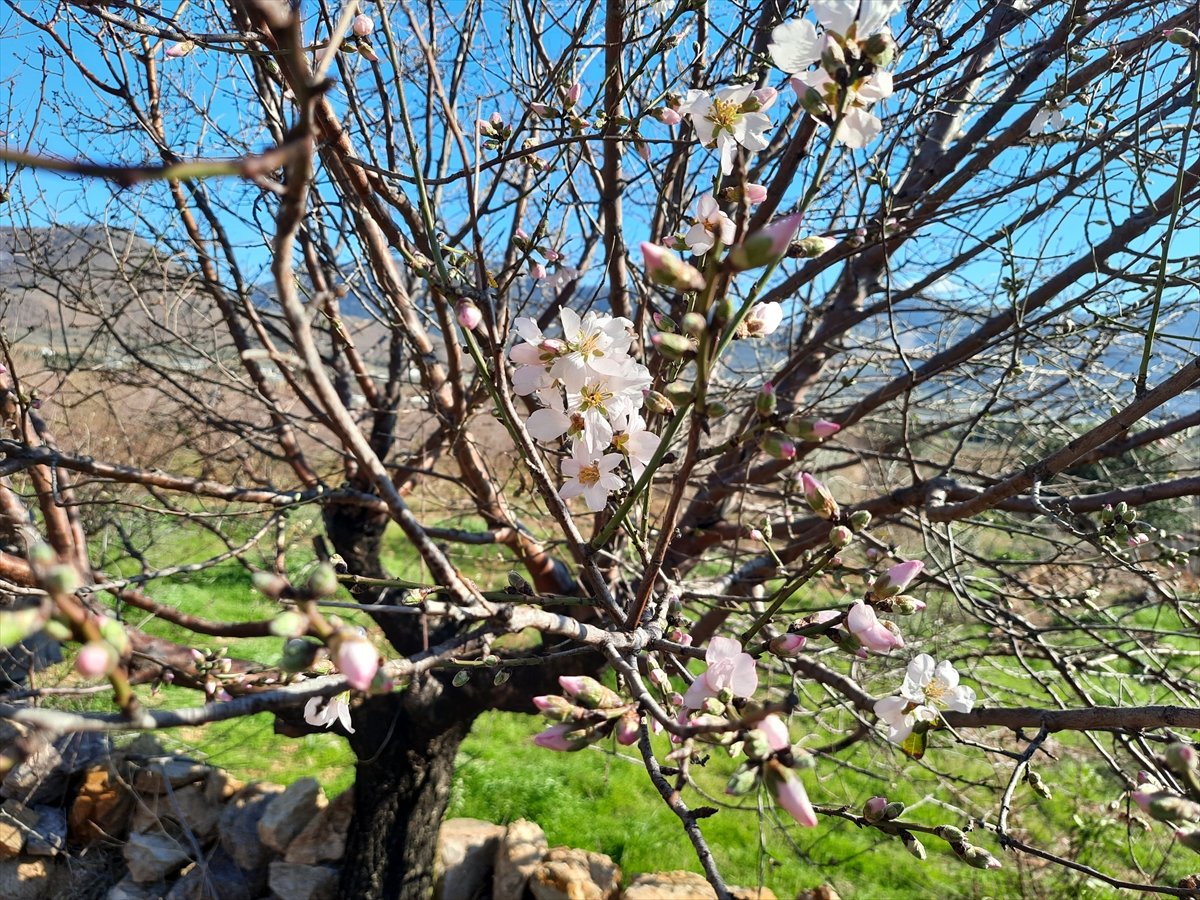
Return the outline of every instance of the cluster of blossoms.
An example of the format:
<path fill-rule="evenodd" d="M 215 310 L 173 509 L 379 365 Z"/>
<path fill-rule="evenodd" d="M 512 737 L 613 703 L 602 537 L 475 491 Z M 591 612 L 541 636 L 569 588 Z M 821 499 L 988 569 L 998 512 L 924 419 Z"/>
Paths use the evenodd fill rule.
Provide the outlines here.
<path fill-rule="evenodd" d="M 811 7 L 823 30 L 819 34 L 811 21 L 802 19 L 786 22 L 774 28 L 768 49 L 776 66 L 792 76 L 791 85 L 805 109 L 819 120 L 838 123 L 832 139 L 852 148 L 862 148 L 881 132 L 880 119 L 868 111 L 873 104 L 890 96 L 893 91 L 892 74 L 882 69 L 892 61 L 895 49 L 887 22 L 900 7 L 899 0 L 874 0 L 868 3 L 847 3 L 840 0 L 813 0 Z"/>
<path fill-rule="evenodd" d="M 531 318 L 517 318 L 513 326 L 523 341 L 510 350 L 510 357 L 517 366 L 513 376 L 514 390 L 521 395 L 534 395 L 544 405 L 527 418 L 528 432 L 537 440 L 550 441 L 566 437 L 571 440 L 571 456 L 561 464 L 566 479 L 559 493 L 565 499 L 583 495 L 590 511 L 602 511 L 610 494 L 626 485 L 620 468 L 624 462 L 636 481 L 659 446 L 659 437 L 647 430 L 642 411 L 651 380 L 648 369 L 631 357 L 632 321 L 591 310 L 582 317 L 570 309 L 561 310 L 562 338 L 547 338 Z"/>

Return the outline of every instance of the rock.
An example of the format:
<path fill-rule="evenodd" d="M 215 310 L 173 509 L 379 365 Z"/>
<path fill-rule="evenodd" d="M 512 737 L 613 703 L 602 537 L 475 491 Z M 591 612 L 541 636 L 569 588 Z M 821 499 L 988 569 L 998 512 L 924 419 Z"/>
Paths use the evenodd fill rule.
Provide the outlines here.
<path fill-rule="evenodd" d="M 161 757 L 166 755 L 166 751 L 154 733 L 144 732 L 122 748 L 121 752 L 125 757 L 146 759 L 153 757 Z"/>
<path fill-rule="evenodd" d="M 204 784 L 205 795 L 209 801 L 215 804 L 223 803 L 236 793 L 245 787 L 245 783 L 233 778 L 229 773 L 219 769 L 212 769 L 209 773 Z"/>
<path fill-rule="evenodd" d="M 435 895 L 450 900 L 467 900 L 484 894 L 491 883 L 493 867 L 500 841 L 505 832 L 505 827 L 475 819 L 461 818 L 448 820 L 442 825 L 438 839 L 438 871 Z"/>
<path fill-rule="evenodd" d="M 166 883 L 161 881 L 143 885 L 127 876 L 111 887 L 106 895 L 106 900 L 162 900 L 167 890 Z"/>
<path fill-rule="evenodd" d="M 282 854 L 316 814 L 329 804 L 318 782 L 311 778 L 301 778 L 290 785 L 281 793 L 271 800 L 257 826 L 259 837 L 264 845 Z"/>
<path fill-rule="evenodd" d="M 770 889 L 766 887 L 746 888 L 747 887 L 727 886 L 733 900 L 777 900 L 777 895 Z"/>
<path fill-rule="evenodd" d="M 163 900 L 255 900 L 267 893 L 267 870 L 261 869 L 250 872 L 240 869 L 224 849 L 217 845 L 207 859 L 200 861 L 175 882 Z"/>
<path fill-rule="evenodd" d="M 494 865 L 493 898 L 519 898 L 524 895 L 529 878 L 548 850 L 548 843 L 543 829 L 535 823 L 524 819 L 519 819 L 509 824 L 499 844 Z"/>
<path fill-rule="evenodd" d="M 607 855 L 563 847 L 558 847 L 550 850 L 532 873 L 529 886 L 536 900 L 610 900 L 618 895 L 621 877 L 621 870 Z"/>
<path fill-rule="evenodd" d="M 13 824 L 27 832 L 35 828 L 39 820 L 39 816 L 36 810 L 17 800 L 9 799 L 0 804 L 0 820 Z"/>
<path fill-rule="evenodd" d="M 36 811 L 15 800 L 10 799 L 4 801 L 0 808 L 0 858 L 13 858 L 20 854 L 30 836 L 34 832 L 40 818 Z"/>
<path fill-rule="evenodd" d="M 636 876 L 625 888 L 621 895 L 622 900 L 710 900 L 714 900 L 717 896 L 716 892 L 702 875 L 686 871 L 670 871 L 658 873 L 647 873 Z"/>
<path fill-rule="evenodd" d="M 6 797 L 23 800 L 37 793 L 48 793 L 54 786 L 52 775 L 59 770 L 63 760 L 60 752 L 54 744 L 46 742 L 12 769 L 0 784 L 0 793 Z"/>
<path fill-rule="evenodd" d="M 354 806 L 353 787 L 343 792 L 318 813 L 289 845 L 285 857 L 286 862 L 307 865 L 314 865 L 321 862 L 341 860 L 344 856 L 346 838 Z"/>
<path fill-rule="evenodd" d="M 127 831 L 128 814 L 133 802 L 133 798 L 110 766 L 96 766 L 87 771 L 68 815 L 68 833 L 72 841 L 79 843 L 89 843 L 104 838 L 120 840 Z"/>
<path fill-rule="evenodd" d="M 181 837 L 189 833 L 202 843 L 207 842 L 216 832 L 222 809 L 218 802 L 210 801 L 205 786 L 197 783 L 184 786 L 164 794 L 149 794 L 141 799 L 131 821 L 131 829 L 140 832 L 164 831 L 172 836 Z"/>
<path fill-rule="evenodd" d="M 797 900 L 841 900 L 840 896 L 830 884 L 823 884 L 816 887 L 802 891 L 797 896 Z"/>
<path fill-rule="evenodd" d="M 284 789 L 278 785 L 251 783 L 229 799 L 221 815 L 218 825 L 221 844 L 241 869 L 254 870 L 264 867 L 271 852 L 262 845 L 258 835 L 257 826 L 272 798 Z"/>
<path fill-rule="evenodd" d="M 140 768 L 135 771 L 133 778 L 133 787 L 140 793 L 166 793 L 168 785 L 175 788 L 205 780 L 211 768 L 203 764 L 183 757 L 157 757 L 149 760 Z"/>
<path fill-rule="evenodd" d="M 66 813 L 60 807 L 50 806 L 38 806 L 34 808 L 38 815 L 37 825 L 26 836 L 26 853 L 37 856 L 53 856 L 65 850 L 68 829 Z"/>
<path fill-rule="evenodd" d="M 45 745 L 10 771 L 0 785 L 0 794 L 31 804 L 61 804 L 67 796 L 73 776 L 109 753 L 112 747 L 106 735 L 85 732 L 62 736 L 51 744 Z"/>
<path fill-rule="evenodd" d="M 293 864 L 285 861 L 273 861 L 269 868 L 269 884 L 274 896 L 287 900 L 332 900 L 336 896 L 339 877 L 338 870 L 328 867 Z"/>
<path fill-rule="evenodd" d="M 136 832 L 131 834 L 123 848 L 123 853 L 132 879 L 137 882 L 144 883 L 161 880 L 168 875 L 172 875 L 191 859 L 189 854 L 180 843 L 170 836 L 160 833 L 140 833 Z"/>
<path fill-rule="evenodd" d="M 0 896 L 6 900 L 49 900 L 70 896 L 61 883 L 64 879 L 61 870 L 50 860 L 45 858 L 25 861 L 11 860 L 0 863 Z"/>
<path fill-rule="evenodd" d="M 25 832 L 18 826 L 9 822 L 0 821 L 0 859 L 12 859 L 20 854 L 24 846 Z"/>

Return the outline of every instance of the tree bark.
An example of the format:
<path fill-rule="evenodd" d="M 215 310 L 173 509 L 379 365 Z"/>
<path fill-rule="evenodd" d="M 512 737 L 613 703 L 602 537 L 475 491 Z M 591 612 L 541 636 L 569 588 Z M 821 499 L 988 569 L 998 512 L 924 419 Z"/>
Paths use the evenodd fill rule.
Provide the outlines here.
<path fill-rule="evenodd" d="M 456 754 L 476 715 L 474 707 L 466 708 L 441 695 L 441 685 L 436 682 L 414 689 L 402 694 L 371 699 L 355 717 L 356 732 L 350 739 L 357 756 L 354 811 L 340 880 L 343 896 L 360 900 L 423 900 L 432 894 L 439 828 L 449 799 Z"/>

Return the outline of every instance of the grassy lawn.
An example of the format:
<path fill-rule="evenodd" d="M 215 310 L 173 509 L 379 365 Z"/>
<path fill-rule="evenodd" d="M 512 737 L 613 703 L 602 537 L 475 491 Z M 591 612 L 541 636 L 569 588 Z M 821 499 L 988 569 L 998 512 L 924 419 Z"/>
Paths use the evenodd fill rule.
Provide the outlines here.
<path fill-rule="evenodd" d="M 719 809 L 701 824 L 725 877 L 735 885 L 767 884 L 782 898 L 829 881 L 843 897 L 1116 897 L 1117 892 L 1082 874 L 1003 852 L 986 833 L 973 836 L 976 842 L 1004 860 L 1003 870 L 983 872 L 965 866 L 935 837 L 924 841 L 930 857 L 924 863 L 911 857 L 896 840 L 829 815 L 812 831 L 776 817 L 766 797 L 739 797 L 735 809 L 722 791 L 732 764 L 721 751 L 692 772 L 707 797 L 689 791 L 687 803 Z M 494 713 L 480 717 L 461 751 L 449 814 L 505 822 L 518 818 L 535 819 L 546 831 L 550 842 L 597 850 L 610 855 L 627 873 L 700 868 L 681 827 L 652 786 L 633 749 L 604 745 L 568 755 L 534 747 L 529 738 L 543 726 L 537 717 Z M 1051 851 L 1124 877 L 1170 883 L 1198 867 L 1177 848 L 1170 851 L 1165 828 L 1147 834 L 1128 823 L 1122 783 L 1084 761 L 1096 754 L 1083 738 L 1060 734 L 1045 744 L 1055 761 L 1039 758 L 1038 770 L 1055 793 L 1052 800 L 1040 799 L 1022 784 L 1016 791 L 1009 827 L 1020 837 Z M 1004 757 L 958 746 L 944 733 L 934 736 L 928 756 L 916 762 L 876 739 L 821 759 L 803 778 L 816 804 L 855 809 L 876 793 L 910 804 L 903 818 L 928 825 L 965 823 L 964 813 L 993 821 L 1012 763 Z M 160 736 L 169 748 L 204 757 L 243 778 L 283 782 L 314 775 L 332 795 L 353 783 L 353 757 L 343 739 L 324 733 L 293 740 L 273 734 L 271 715 L 264 715 Z M 959 627 L 964 618 L 952 599 L 931 597 L 928 611 L 903 623 L 914 645 L 941 658 L 952 658 L 987 703 L 1025 703 L 1033 696 L 1029 672 L 1010 669 L 1008 660 L 972 655 L 985 639 Z M 219 621 L 270 617 L 279 607 L 253 591 L 245 568 L 224 561 L 204 571 L 157 580 L 148 589 L 155 598 L 189 612 Z M 1088 674 L 1099 702 L 1129 704 L 1169 698 L 1161 685 L 1131 676 L 1119 659 L 1107 671 Z M 847 734 L 857 723 L 841 710 L 817 715 L 800 711 L 791 722 L 793 738 L 815 749 Z M 895 689 L 908 650 L 853 665 L 855 678 L 878 695 Z M 509 567 L 494 547 L 452 547 L 456 560 L 486 585 L 502 581 Z M 210 559 L 224 548 L 208 534 L 181 531 L 158 548 L 162 559 Z M 271 664 L 278 660 L 279 638 L 229 641 L 231 655 Z M 392 535 L 384 558 L 395 575 L 420 581 L 421 568 L 402 540 Z M 129 620 L 149 632 L 187 642 L 187 631 L 130 609 Z M 199 702 L 195 693 L 167 687 L 147 701 L 152 705 L 175 706 Z M 1166 626 L 1159 612 L 1131 609 L 1121 624 Z M 1021 749 L 1008 732 L 970 734 L 983 744 Z M 1108 636 L 1117 635 L 1116 623 L 1080 610 Z M 297 537 L 288 564 L 303 567 L 306 542 Z M 830 652 L 824 661 L 849 673 L 848 657 Z M 136 571 L 128 559 L 106 562 L 109 571 Z M 1035 659 L 1029 666 L 1039 679 L 1056 677 Z M 808 708 L 832 708 L 829 699 L 813 693 Z M 841 596 L 820 594 L 806 603 L 843 603 Z M 1131 864 L 1131 855 L 1149 874 L 1140 877 Z M 267 560 L 272 550 L 268 539 L 258 551 Z M 1170 639 L 1158 645 L 1164 653 L 1177 643 Z M 70 680 L 64 663 L 57 677 Z"/>

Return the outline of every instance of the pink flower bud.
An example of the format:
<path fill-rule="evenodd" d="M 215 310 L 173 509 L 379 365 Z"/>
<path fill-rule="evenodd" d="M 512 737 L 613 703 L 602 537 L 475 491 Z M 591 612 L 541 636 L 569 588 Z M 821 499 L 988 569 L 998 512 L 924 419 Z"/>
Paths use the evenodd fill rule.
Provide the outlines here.
<path fill-rule="evenodd" d="M 747 183 L 744 188 L 743 195 L 746 201 L 751 204 L 758 204 L 766 200 L 768 196 L 768 190 L 766 186 L 752 183 Z"/>
<path fill-rule="evenodd" d="M 793 214 L 775 222 L 756 233 L 748 236 L 743 243 L 732 250 L 728 257 L 729 263 L 737 270 L 745 270 L 765 266 L 774 262 L 786 252 L 799 227 L 802 218 L 801 214 Z"/>
<path fill-rule="evenodd" d="M 184 41 L 170 45 L 166 50 L 164 55 L 168 58 L 181 58 L 186 56 L 194 50 L 195 46 L 194 42 L 190 41 Z"/>
<path fill-rule="evenodd" d="M 641 247 L 644 257 L 647 275 L 653 283 L 690 291 L 700 291 L 705 285 L 705 279 L 701 272 L 661 246 L 648 242 L 642 242 Z"/>
<path fill-rule="evenodd" d="M 635 148 L 638 155 L 644 162 L 650 162 L 651 158 L 651 151 L 647 143 L 643 141 L 635 141 Z"/>
<path fill-rule="evenodd" d="M 821 482 L 806 472 L 801 475 L 801 486 L 807 503 L 814 513 L 822 518 L 831 519 L 836 518 L 839 512 L 839 507 L 830 493 Z"/>
<path fill-rule="evenodd" d="M 364 637 L 356 635 L 347 635 L 339 641 L 336 653 L 335 662 L 338 668 L 346 678 L 349 685 L 358 690 L 367 691 L 379 667 L 379 656 L 375 647 Z"/>
<path fill-rule="evenodd" d="M 533 737 L 534 744 L 545 749 L 563 752 L 567 752 L 579 749 L 582 745 L 577 742 L 569 740 L 565 737 L 573 728 L 572 723 L 561 723 L 550 727 L 539 733 Z"/>
<path fill-rule="evenodd" d="M 580 100 L 582 93 L 582 85 L 578 82 L 574 82 L 568 89 L 566 93 L 566 104 L 568 108 L 573 107 Z"/>
<path fill-rule="evenodd" d="M 552 115 L 552 110 L 546 104 L 535 102 L 529 105 L 530 111 L 541 118 L 550 118 Z"/>
<path fill-rule="evenodd" d="M 756 304 L 747 315 L 743 323 L 747 334 L 752 337 L 767 336 L 775 332 L 783 321 L 783 310 L 781 305 L 774 301 Z"/>
<path fill-rule="evenodd" d="M 370 17 L 361 13 L 354 17 L 351 24 L 351 31 L 357 36 L 364 37 L 372 32 L 374 28 L 374 22 Z"/>
<path fill-rule="evenodd" d="M 540 263 L 535 263 L 531 265 L 530 271 L 530 275 L 537 280 L 544 280 L 547 276 L 547 270 L 544 264 Z"/>
<path fill-rule="evenodd" d="M 779 806 L 789 813 L 803 827 L 816 827 L 817 817 L 801 781 L 789 770 L 774 760 L 770 760 L 768 768 L 769 780 Z"/>
<path fill-rule="evenodd" d="M 108 674 L 117 663 L 117 656 L 114 648 L 105 641 L 95 640 L 87 643 L 81 648 L 75 662 L 75 668 L 80 675 L 89 678 L 101 677 Z"/>
<path fill-rule="evenodd" d="M 752 528 L 749 534 L 750 539 L 760 543 L 765 542 L 765 537 L 762 531 L 757 528 Z"/>
<path fill-rule="evenodd" d="M 504 124 L 504 120 L 502 116 L 498 111 L 494 111 L 490 117 L 490 124 L 495 128 L 501 128 Z"/>
<path fill-rule="evenodd" d="M 1127 546 L 1132 548 L 1148 542 L 1150 540 L 1149 536 L 1144 533 L 1137 533 L 1130 536 L 1127 541 Z"/>
<path fill-rule="evenodd" d="M 807 636 L 789 633 L 774 638 L 769 645 L 770 652 L 779 657 L 792 656 L 799 652 L 807 643 Z"/>
<path fill-rule="evenodd" d="M 772 458 L 783 461 L 791 461 L 796 457 L 797 451 L 796 445 L 780 431 L 769 431 L 760 438 L 759 442 L 760 448 Z"/>
<path fill-rule="evenodd" d="M 763 111 L 769 108 L 776 100 L 778 96 L 778 90 L 768 86 L 753 91 L 750 96 L 754 101 L 756 111 Z"/>
<path fill-rule="evenodd" d="M 881 821 L 885 810 L 888 804 L 887 797 L 876 796 L 871 798 L 864 804 L 863 811 L 863 816 L 867 821 L 872 823 Z"/>
<path fill-rule="evenodd" d="M 890 568 L 884 575 L 880 577 L 872 588 L 872 592 L 875 596 L 883 598 L 892 597 L 901 593 L 923 569 L 923 562 L 914 560 L 900 563 Z"/>
<path fill-rule="evenodd" d="M 789 732 L 786 724 L 777 715 L 768 715 L 761 720 L 755 728 L 764 735 L 771 750 L 777 752 L 790 749 L 791 745 Z"/>
<path fill-rule="evenodd" d="M 468 300 L 464 300 L 459 302 L 456 309 L 456 317 L 460 326 L 467 330 L 474 330 L 482 321 L 483 316 L 481 310 L 472 302 Z"/>
<path fill-rule="evenodd" d="M 640 722 L 638 714 L 630 711 L 618 719 L 614 729 L 617 742 L 625 746 L 629 746 L 637 742 L 639 737 L 639 726 Z"/>
<path fill-rule="evenodd" d="M 828 539 L 831 546 L 837 549 L 845 548 L 853 539 L 853 533 L 848 527 L 839 525 L 831 529 Z"/>
<path fill-rule="evenodd" d="M 665 125 L 672 126 L 679 124 L 682 120 L 682 116 L 675 110 L 669 107 L 652 110 L 650 114 L 660 122 Z"/>

